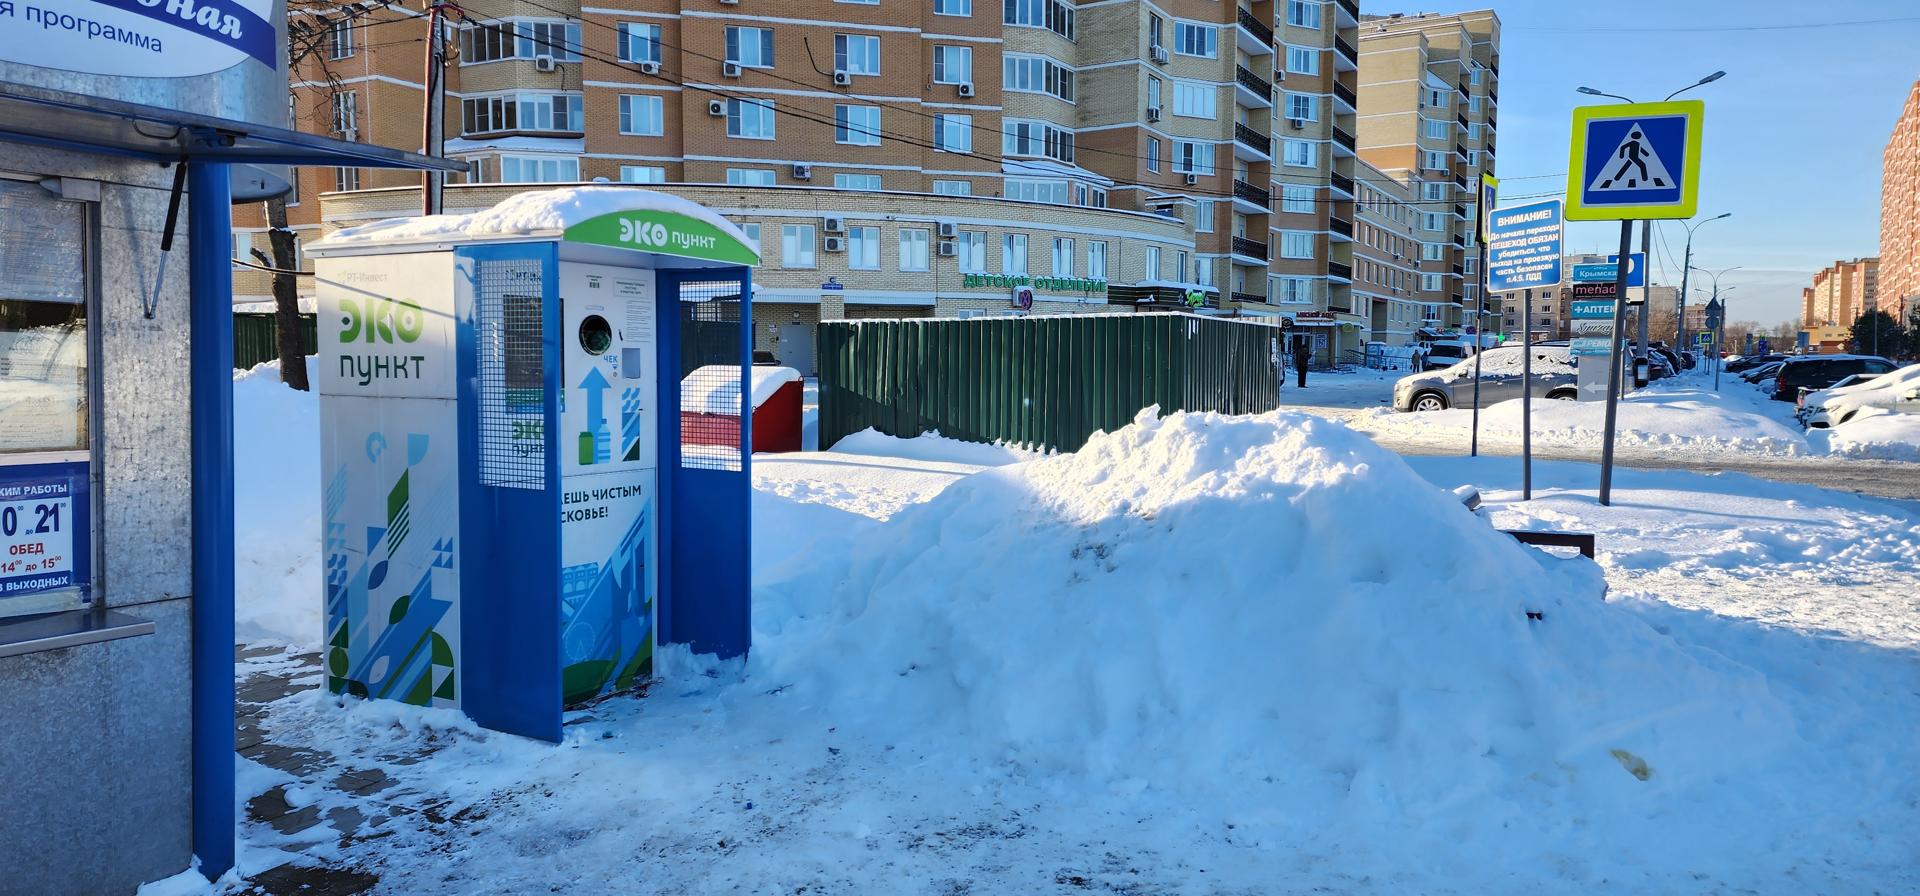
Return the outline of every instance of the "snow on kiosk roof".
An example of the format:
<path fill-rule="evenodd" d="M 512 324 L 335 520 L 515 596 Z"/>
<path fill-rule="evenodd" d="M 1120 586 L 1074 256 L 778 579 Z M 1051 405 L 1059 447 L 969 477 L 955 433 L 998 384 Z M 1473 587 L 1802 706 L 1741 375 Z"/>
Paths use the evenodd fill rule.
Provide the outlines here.
<path fill-rule="evenodd" d="M 487 209 L 464 214 L 400 217 L 342 229 L 310 245 L 311 254 L 321 257 L 436 245 L 557 240 L 569 247 L 567 257 L 593 261 L 607 249 L 664 256 L 649 267 L 700 267 L 712 265 L 758 265 L 758 248 L 738 227 L 710 209 L 676 196 L 640 188 L 609 186 L 584 186 L 519 193 Z M 634 264 L 632 256 L 613 263 Z"/>

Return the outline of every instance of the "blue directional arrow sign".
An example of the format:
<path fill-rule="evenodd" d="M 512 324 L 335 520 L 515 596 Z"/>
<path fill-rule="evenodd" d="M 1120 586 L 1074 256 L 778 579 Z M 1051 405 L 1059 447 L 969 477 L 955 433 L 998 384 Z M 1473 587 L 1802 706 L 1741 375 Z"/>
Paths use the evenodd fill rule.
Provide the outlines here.
<path fill-rule="evenodd" d="M 1696 211 L 1704 104 L 1700 100 L 1671 102 L 1581 107 L 1574 110 L 1568 172 L 1566 219 L 1575 221 L 1690 218 Z"/>
<path fill-rule="evenodd" d="M 582 455 L 581 464 L 604 463 L 610 459 L 611 447 L 611 436 L 604 413 L 603 395 L 611 385 L 596 365 L 592 365 L 579 387 L 586 392 L 586 423 L 592 443 L 591 451 Z"/>

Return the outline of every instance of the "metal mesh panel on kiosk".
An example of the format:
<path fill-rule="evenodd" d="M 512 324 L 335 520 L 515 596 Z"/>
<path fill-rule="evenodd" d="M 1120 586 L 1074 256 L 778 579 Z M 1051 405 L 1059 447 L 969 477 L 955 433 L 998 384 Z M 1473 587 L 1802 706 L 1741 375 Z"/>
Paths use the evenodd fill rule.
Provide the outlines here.
<path fill-rule="evenodd" d="M 478 260 L 475 311 L 479 381 L 479 442 L 480 480 L 483 485 L 537 490 L 545 487 L 544 424 L 544 341 L 542 307 L 542 263 L 537 260 Z"/>
<path fill-rule="evenodd" d="M 680 290 L 681 340 L 681 467 L 739 472 L 742 468 L 741 414 L 752 412 L 742 404 L 742 385 L 740 283 L 736 281 L 682 283 Z"/>

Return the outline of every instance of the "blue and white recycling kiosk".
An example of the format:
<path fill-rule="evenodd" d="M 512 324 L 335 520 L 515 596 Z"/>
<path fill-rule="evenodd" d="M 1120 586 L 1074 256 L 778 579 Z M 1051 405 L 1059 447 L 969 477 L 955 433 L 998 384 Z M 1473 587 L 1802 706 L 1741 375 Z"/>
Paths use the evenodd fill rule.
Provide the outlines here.
<path fill-rule="evenodd" d="M 563 708 L 647 679 L 657 647 L 683 645 L 697 655 L 744 656 L 749 644 L 750 413 L 742 413 L 726 444 L 681 431 L 681 395 L 739 395 L 751 361 L 750 268 L 759 260 L 756 246 L 722 216 L 674 196 L 611 185 L 524 193 L 477 213 L 396 219 L 340 231 L 312 246 L 317 284 L 323 471 L 327 685 L 336 693 L 458 708 L 484 726 L 552 741 L 560 738 Z"/>

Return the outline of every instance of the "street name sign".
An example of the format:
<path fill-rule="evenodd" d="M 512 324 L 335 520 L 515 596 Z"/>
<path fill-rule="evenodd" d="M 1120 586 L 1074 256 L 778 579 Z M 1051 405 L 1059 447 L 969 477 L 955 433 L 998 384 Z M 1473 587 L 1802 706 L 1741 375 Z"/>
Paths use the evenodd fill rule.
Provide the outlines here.
<path fill-rule="evenodd" d="M 1488 215 L 1487 262 L 1488 292 L 1556 286 L 1562 281 L 1563 218 L 1561 200 L 1554 199 L 1493 211 Z"/>
<path fill-rule="evenodd" d="M 1573 265 L 1570 278 L 1575 283 L 1589 282 L 1613 284 L 1617 277 L 1617 256 L 1609 255 L 1607 261 L 1602 263 L 1582 263 Z M 1645 253 L 1631 253 L 1626 286 L 1633 288 L 1644 287 L 1645 271 Z"/>
<path fill-rule="evenodd" d="M 1696 213 L 1704 102 L 1695 100 L 1578 107 L 1573 110 L 1565 216 L 1570 221 L 1685 219 Z"/>

